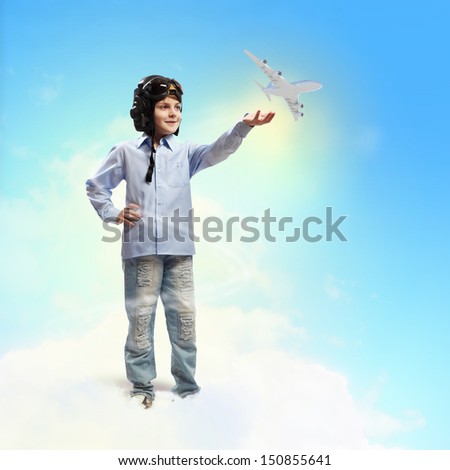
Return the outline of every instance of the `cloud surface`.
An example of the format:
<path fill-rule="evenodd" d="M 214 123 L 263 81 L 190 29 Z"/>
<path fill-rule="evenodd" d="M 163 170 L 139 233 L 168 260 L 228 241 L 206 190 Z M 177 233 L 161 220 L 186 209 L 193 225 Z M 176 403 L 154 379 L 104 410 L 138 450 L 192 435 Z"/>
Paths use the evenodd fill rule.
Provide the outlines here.
<path fill-rule="evenodd" d="M 199 352 L 198 379 L 202 386 L 201 394 L 194 399 L 174 400 L 170 391 L 173 382 L 169 372 L 169 347 L 162 320 L 163 312 L 158 310 L 156 341 L 159 375 L 155 382 L 157 399 L 151 411 L 133 407 L 128 398 L 128 385 L 124 377 L 122 350 L 126 324 L 121 313 L 111 314 L 89 333 L 78 338 L 44 342 L 36 348 L 6 353 L 0 362 L 2 430 L 0 440 L 5 449 L 279 449 L 299 448 L 366 448 L 368 444 L 364 434 L 361 420 L 343 377 L 317 364 L 307 363 L 292 353 L 281 349 L 279 344 L 287 334 L 302 337 L 302 331 L 294 331 L 288 321 L 270 312 L 261 310 L 243 312 L 235 308 L 221 309 L 201 308 L 198 320 Z"/>

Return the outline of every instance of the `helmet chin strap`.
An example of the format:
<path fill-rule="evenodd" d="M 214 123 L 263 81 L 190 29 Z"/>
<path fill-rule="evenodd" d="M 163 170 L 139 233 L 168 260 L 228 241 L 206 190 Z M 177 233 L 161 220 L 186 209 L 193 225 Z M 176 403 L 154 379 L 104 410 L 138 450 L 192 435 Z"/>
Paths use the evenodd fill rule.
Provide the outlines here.
<path fill-rule="evenodd" d="M 154 155 L 156 152 L 154 145 L 154 139 L 155 131 L 154 129 L 151 133 L 151 146 L 150 157 L 150 161 L 148 169 L 145 180 L 149 184 L 151 183 L 154 169 L 155 165 Z"/>

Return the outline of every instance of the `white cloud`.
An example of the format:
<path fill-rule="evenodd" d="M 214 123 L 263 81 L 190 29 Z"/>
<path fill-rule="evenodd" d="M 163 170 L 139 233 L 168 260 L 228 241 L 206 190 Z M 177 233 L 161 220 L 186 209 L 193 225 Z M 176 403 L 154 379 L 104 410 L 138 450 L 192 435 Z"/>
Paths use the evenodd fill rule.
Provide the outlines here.
<path fill-rule="evenodd" d="M 328 274 L 326 277 L 324 287 L 325 292 L 328 297 L 329 298 L 334 301 L 342 301 L 349 302 L 353 299 L 349 292 L 355 287 L 355 282 L 346 280 L 337 279 L 334 275 Z"/>
<path fill-rule="evenodd" d="M 39 102 L 48 105 L 52 103 L 60 96 L 62 91 L 63 75 L 60 74 L 56 75 L 52 75 L 45 73 L 37 80 L 37 83 L 30 91 L 31 96 L 35 98 Z"/>
<path fill-rule="evenodd" d="M 10 150 L 12 155 L 12 156 L 25 160 L 29 158 L 30 158 L 31 152 L 31 151 L 30 147 L 23 145 L 13 145 Z"/>
<path fill-rule="evenodd" d="M 365 396 L 358 406 L 364 422 L 364 429 L 367 436 L 372 439 L 380 441 L 402 433 L 406 433 L 422 427 L 426 424 L 425 419 L 419 411 L 415 410 L 403 410 L 399 417 L 394 417 L 386 413 L 379 409 L 378 404 L 382 390 L 388 379 L 384 374 L 379 377 L 374 385 L 367 391 Z"/>
<path fill-rule="evenodd" d="M 425 426 L 426 422 L 421 413 L 416 410 L 407 410 L 402 412 L 400 417 L 394 417 L 372 407 L 359 409 L 364 422 L 364 430 L 368 438 L 379 441 L 403 433 L 407 433 Z"/>
<path fill-rule="evenodd" d="M 92 331 L 81 338 L 47 342 L 34 349 L 10 352 L 0 360 L 2 428 L 0 432 L 0 441 L 4 449 L 196 449 L 232 449 L 333 448 L 368 448 L 360 418 L 348 390 L 345 378 L 317 364 L 308 363 L 279 347 L 286 336 L 302 338 L 302 332 L 294 329 L 286 319 L 271 312 L 259 310 L 245 313 L 237 309 L 213 309 L 202 307 L 198 317 L 199 357 L 198 378 L 203 390 L 196 399 L 170 402 L 169 348 L 160 311 L 157 332 L 157 356 L 159 377 L 155 382 L 157 399 L 152 410 L 142 410 L 130 406 L 122 363 L 122 347 L 126 326 L 123 314 L 113 313 Z"/>

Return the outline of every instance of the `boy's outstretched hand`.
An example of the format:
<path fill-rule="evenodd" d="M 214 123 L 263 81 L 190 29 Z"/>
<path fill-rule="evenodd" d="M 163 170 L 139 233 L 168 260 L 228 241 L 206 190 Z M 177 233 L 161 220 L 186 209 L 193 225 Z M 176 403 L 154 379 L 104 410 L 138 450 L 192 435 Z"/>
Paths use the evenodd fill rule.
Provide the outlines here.
<path fill-rule="evenodd" d="M 243 122 L 250 126 L 258 126 L 270 123 L 275 115 L 275 113 L 273 112 L 263 113 L 261 114 L 260 110 L 258 110 L 254 113 L 250 113 L 246 115 L 243 119 Z"/>

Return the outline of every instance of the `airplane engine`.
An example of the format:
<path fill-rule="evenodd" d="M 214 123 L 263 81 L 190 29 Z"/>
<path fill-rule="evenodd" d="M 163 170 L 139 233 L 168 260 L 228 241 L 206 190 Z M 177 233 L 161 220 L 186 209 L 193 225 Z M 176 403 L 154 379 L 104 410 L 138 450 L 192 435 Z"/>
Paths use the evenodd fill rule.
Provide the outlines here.
<path fill-rule="evenodd" d="M 278 71 L 278 75 L 281 76 L 282 76 L 282 72 L 280 71 Z"/>
<path fill-rule="evenodd" d="M 267 64 L 267 60 L 265 59 L 264 58 L 262 62 L 265 64 Z"/>

